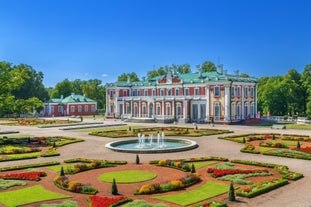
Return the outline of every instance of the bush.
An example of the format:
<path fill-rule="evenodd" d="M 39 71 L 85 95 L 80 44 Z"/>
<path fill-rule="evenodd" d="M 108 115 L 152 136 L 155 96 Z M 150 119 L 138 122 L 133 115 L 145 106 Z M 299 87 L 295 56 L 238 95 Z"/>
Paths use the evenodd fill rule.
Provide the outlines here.
<path fill-rule="evenodd" d="M 235 196 L 234 185 L 233 187 L 233 182 L 231 182 L 229 189 L 228 196 L 228 200 L 231 201 L 235 201 L 236 200 Z"/>
<path fill-rule="evenodd" d="M 111 191 L 112 195 L 118 195 L 119 194 L 118 191 L 115 179 L 114 177 L 112 184 L 112 186 Z"/>

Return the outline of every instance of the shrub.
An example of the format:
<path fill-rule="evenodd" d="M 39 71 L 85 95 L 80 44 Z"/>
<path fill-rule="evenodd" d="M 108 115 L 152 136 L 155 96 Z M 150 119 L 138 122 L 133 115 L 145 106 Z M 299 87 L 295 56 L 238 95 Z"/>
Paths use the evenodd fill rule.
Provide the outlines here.
<path fill-rule="evenodd" d="M 138 155 L 136 155 L 136 164 L 140 164 L 140 160 Z"/>
<path fill-rule="evenodd" d="M 112 184 L 112 186 L 111 191 L 112 195 L 118 195 L 119 194 L 118 191 L 115 179 L 114 177 Z"/>
<path fill-rule="evenodd" d="M 236 200 L 235 197 L 235 193 L 233 183 L 232 181 L 230 184 L 228 195 L 228 200 L 231 201 L 235 201 Z"/>

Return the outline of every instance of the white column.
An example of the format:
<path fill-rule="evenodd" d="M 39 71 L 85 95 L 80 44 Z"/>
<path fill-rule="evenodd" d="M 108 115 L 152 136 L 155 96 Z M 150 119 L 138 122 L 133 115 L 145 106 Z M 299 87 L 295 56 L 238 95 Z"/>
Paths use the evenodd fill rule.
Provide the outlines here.
<path fill-rule="evenodd" d="M 186 116 L 187 112 L 186 107 L 187 109 L 187 104 L 186 100 L 184 100 L 183 105 L 183 115 L 184 119 L 188 118 Z"/>
<path fill-rule="evenodd" d="M 162 101 L 162 116 L 164 119 L 164 98 Z"/>
<path fill-rule="evenodd" d="M 209 86 L 207 86 L 206 89 L 206 119 L 209 120 L 210 110 L 210 93 Z"/>
<path fill-rule="evenodd" d="M 229 119 L 230 121 L 230 89 L 228 85 L 226 85 L 225 88 L 225 115 L 224 119 L 228 121 Z"/>
<path fill-rule="evenodd" d="M 172 116 L 175 117 L 175 100 L 173 98 L 172 105 Z"/>
<path fill-rule="evenodd" d="M 141 105 L 141 100 L 139 100 L 138 103 L 138 117 L 141 117 L 141 107 L 142 103 Z"/>
<path fill-rule="evenodd" d="M 244 95 L 244 89 L 245 91 L 244 86 L 241 86 L 241 96 L 242 94 L 241 102 L 241 106 L 242 110 L 241 108 L 242 116 L 243 121 L 245 118 L 245 111 L 244 98 L 245 98 Z"/>

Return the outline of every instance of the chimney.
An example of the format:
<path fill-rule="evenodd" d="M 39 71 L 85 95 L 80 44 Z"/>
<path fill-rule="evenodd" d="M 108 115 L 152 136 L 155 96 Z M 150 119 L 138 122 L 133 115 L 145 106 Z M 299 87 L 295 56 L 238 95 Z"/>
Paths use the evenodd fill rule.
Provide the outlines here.
<path fill-rule="evenodd" d="M 217 72 L 221 74 L 223 74 L 223 64 L 219 64 L 217 68 Z"/>

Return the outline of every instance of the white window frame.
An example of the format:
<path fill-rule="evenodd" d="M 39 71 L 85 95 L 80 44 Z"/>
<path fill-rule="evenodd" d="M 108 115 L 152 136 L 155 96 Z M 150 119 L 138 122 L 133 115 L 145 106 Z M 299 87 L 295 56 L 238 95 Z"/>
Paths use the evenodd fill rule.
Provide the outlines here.
<path fill-rule="evenodd" d="M 189 88 L 185 88 L 184 90 L 184 94 L 185 96 L 189 96 L 190 95 L 189 92 Z"/>
<path fill-rule="evenodd" d="M 216 97 L 220 97 L 220 86 L 216 85 L 215 87 L 214 85 L 214 96 Z"/>

